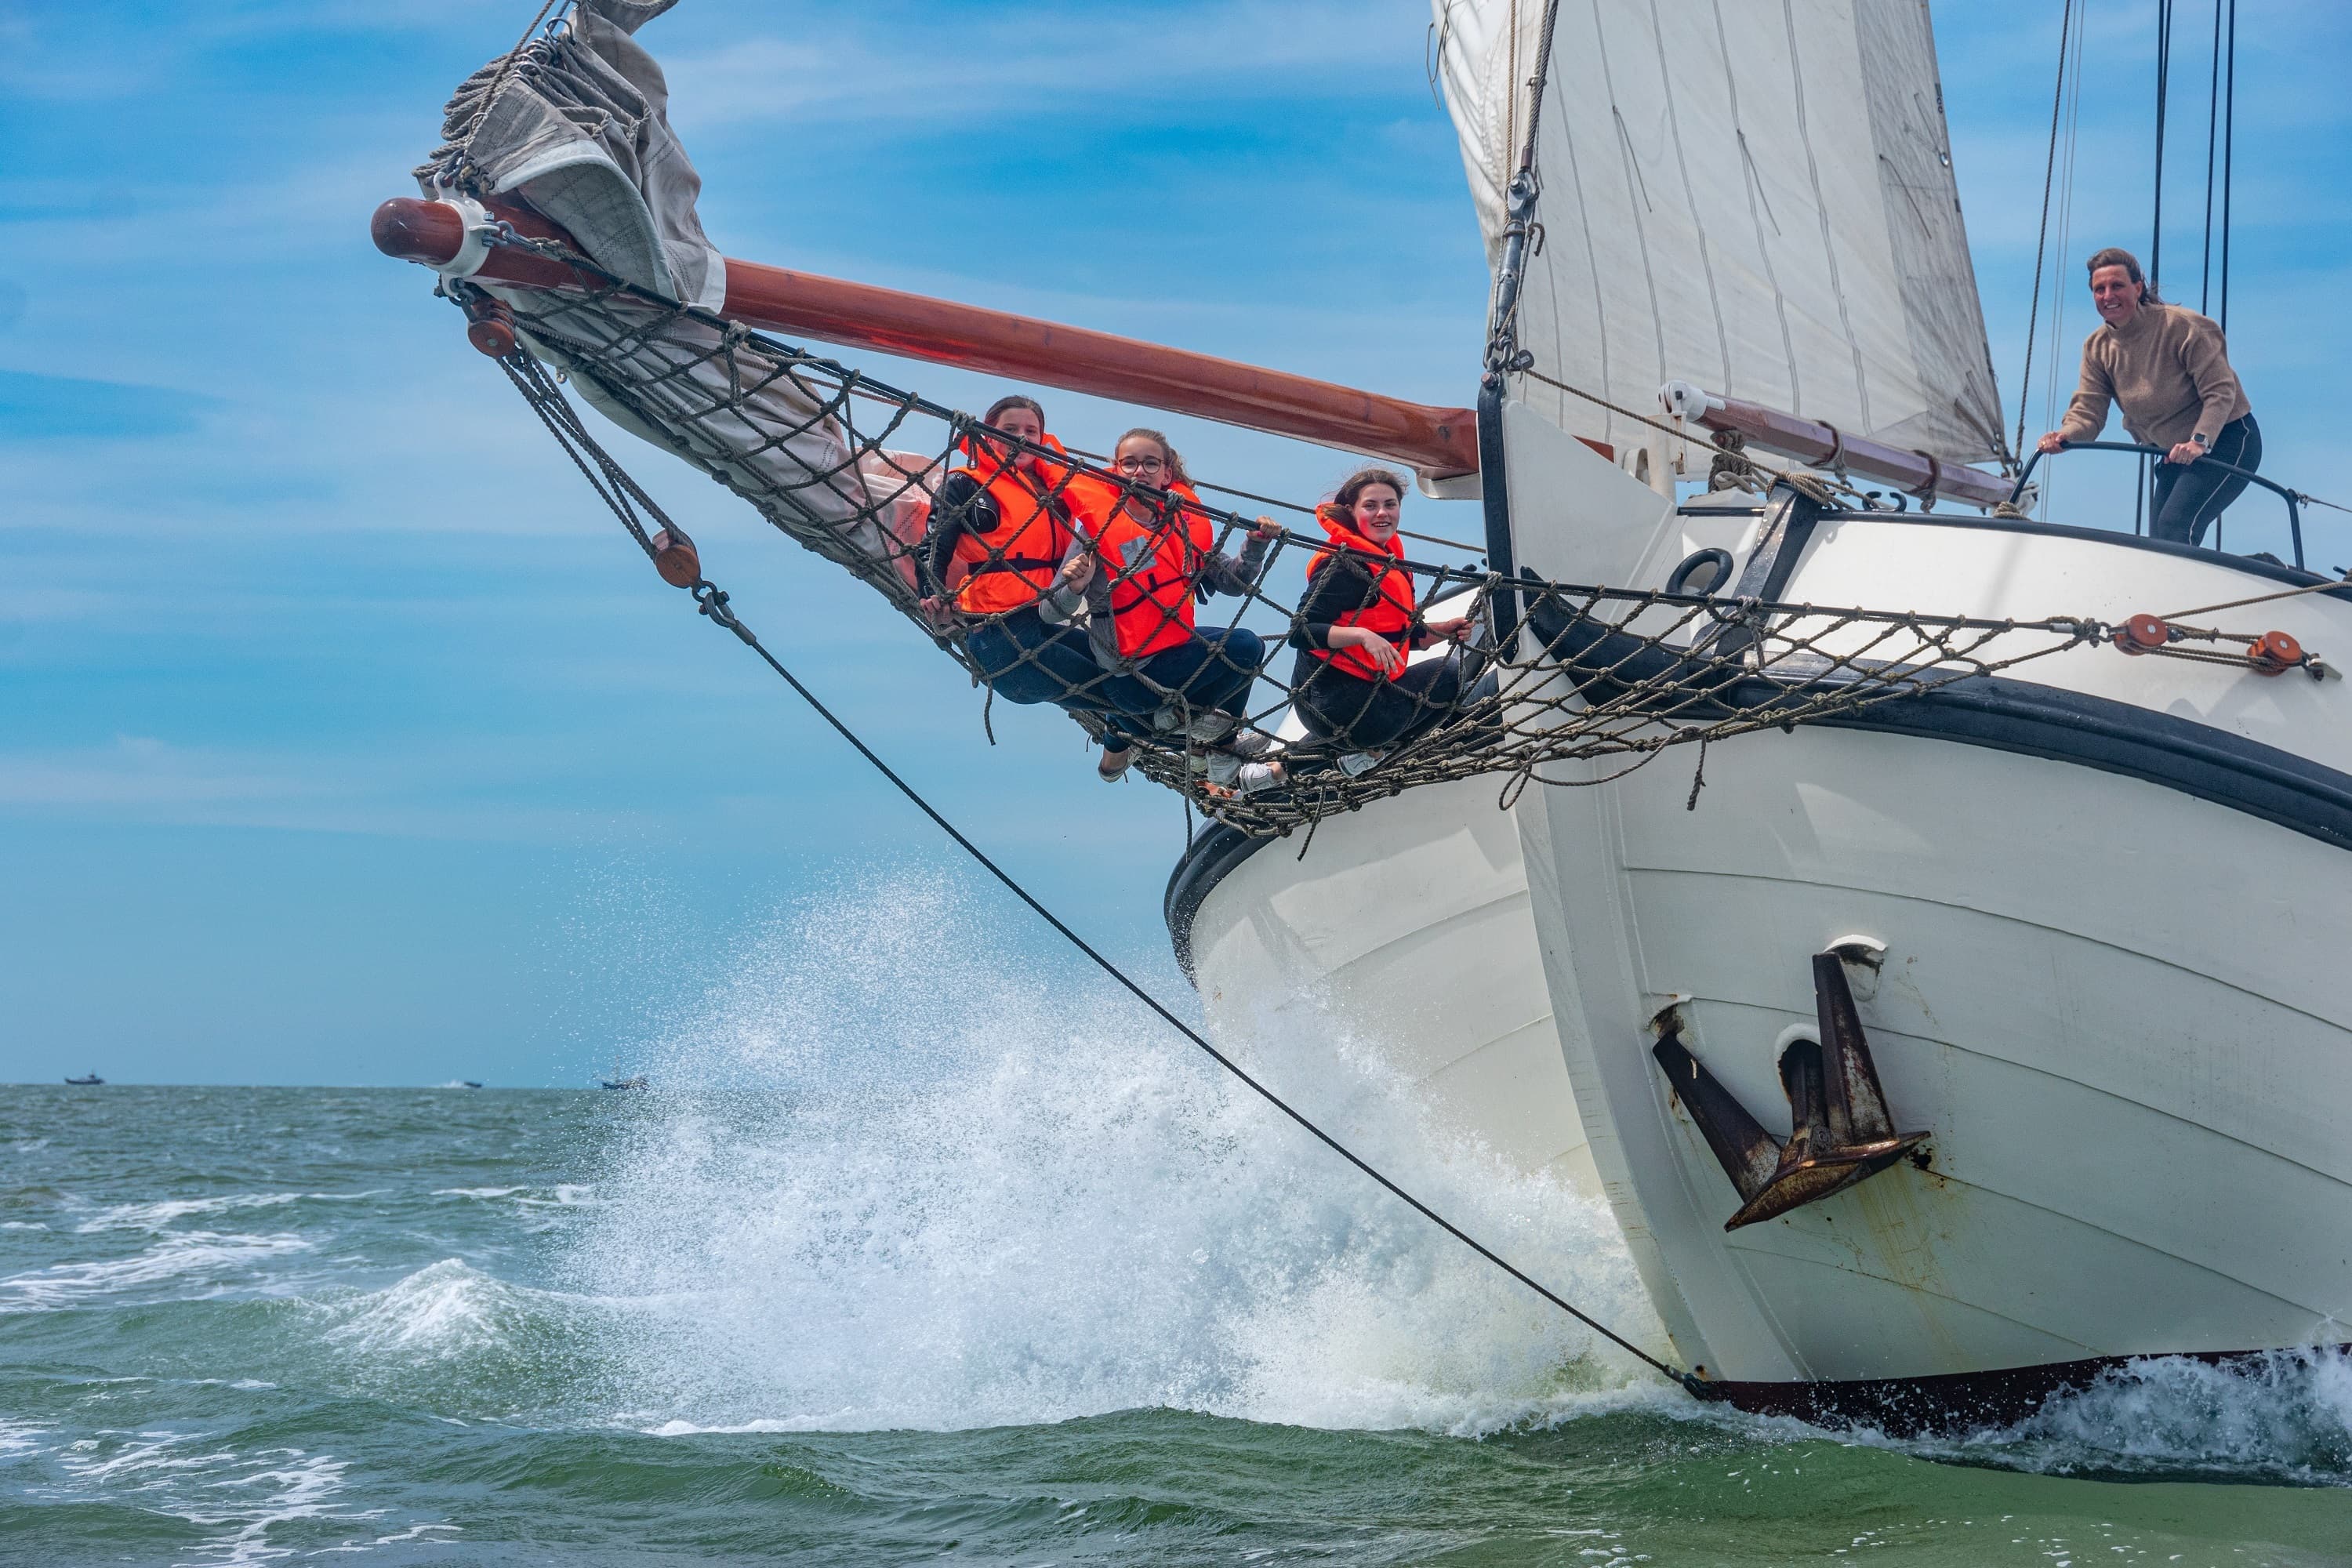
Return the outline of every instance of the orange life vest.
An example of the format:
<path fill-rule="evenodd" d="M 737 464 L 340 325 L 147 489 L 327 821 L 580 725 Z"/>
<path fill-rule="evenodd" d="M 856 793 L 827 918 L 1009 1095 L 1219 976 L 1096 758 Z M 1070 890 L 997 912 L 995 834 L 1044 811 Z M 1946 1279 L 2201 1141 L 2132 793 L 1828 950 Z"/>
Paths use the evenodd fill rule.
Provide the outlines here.
<path fill-rule="evenodd" d="M 1139 659 L 1191 640 L 1194 624 L 1192 588 L 1205 552 L 1195 542 L 1195 532 L 1206 532 L 1210 520 L 1172 499 L 1149 521 L 1137 518 L 1128 504 L 1113 510 L 1096 534 L 1100 570 L 1108 574 L 1110 605 L 1118 652 L 1125 658 Z"/>
<path fill-rule="evenodd" d="M 957 538 L 953 558 L 967 563 L 968 574 L 955 595 L 957 605 L 970 615 L 995 615 L 1024 608 L 1038 601 L 1050 588 L 1078 531 L 1088 527 L 1101 510 L 1091 492 L 1067 469 L 1038 458 L 1009 458 L 968 439 L 963 443 L 974 464 L 960 469 L 982 487 L 998 510 L 999 527 L 986 537 L 966 531 Z M 1061 445 L 1048 434 L 1041 442 L 1058 452 Z"/>
<path fill-rule="evenodd" d="M 1360 627 L 1373 632 L 1409 653 L 1416 605 L 1410 573 L 1401 566 L 1380 564 L 1365 557 L 1382 554 L 1400 559 L 1403 553 L 1401 541 L 1393 535 L 1385 545 L 1376 543 L 1355 530 L 1349 520 L 1334 506 L 1318 507 L 1316 516 L 1331 540 L 1331 546 L 1311 557 L 1307 569 L 1309 581 L 1342 551 L 1348 552 L 1351 562 L 1377 574 L 1377 591 L 1366 606 L 1339 613 L 1332 625 Z M 1361 679 L 1393 679 L 1365 648 L 1352 647 L 1311 650 L 1315 658 Z"/>

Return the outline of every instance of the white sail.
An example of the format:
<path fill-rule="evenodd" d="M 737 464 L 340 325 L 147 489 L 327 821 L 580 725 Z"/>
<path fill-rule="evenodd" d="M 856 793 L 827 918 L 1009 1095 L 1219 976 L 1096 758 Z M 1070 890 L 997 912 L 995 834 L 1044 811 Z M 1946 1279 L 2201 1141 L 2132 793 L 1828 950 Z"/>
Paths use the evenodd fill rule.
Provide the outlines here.
<path fill-rule="evenodd" d="M 1999 402 L 1953 174 L 1926 0 L 1551 0 L 1558 6 L 1537 144 L 1541 244 L 1528 262 L 1517 337 L 1541 374 L 1648 415 L 1664 381 L 1680 378 L 1952 462 L 2000 455 Z M 1548 0 L 1435 0 L 1440 68 L 1491 258 L 1499 255 L 1506 192 L 1526 141 Z M 1653 432 L 1529 377 L 1512 390 L 1572 433 L 1622 446 L 1651 446 Z"/>

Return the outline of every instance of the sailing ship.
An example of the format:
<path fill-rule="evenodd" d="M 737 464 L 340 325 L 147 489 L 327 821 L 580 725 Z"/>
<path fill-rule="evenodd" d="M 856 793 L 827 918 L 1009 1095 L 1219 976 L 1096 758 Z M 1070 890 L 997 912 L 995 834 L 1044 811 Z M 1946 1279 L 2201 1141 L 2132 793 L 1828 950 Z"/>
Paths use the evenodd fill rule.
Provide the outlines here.
<path fill-rule="evenodd" d="M 106 1080 L 93 1071 L 79 1077 L 66 1077 L 63 1080 L 66 1085 L 76 1087 L 87 1087 L 102 1086 Z"/>
<path fill-rule="evenodd" d="M 548 361 L 619 425 L 697 464 L 904 607 L 928 462 L 856 437 L 826 363 L 743 334 L 754 326 L 971 366 L 1410 462 L 1429 491 L 1483 502 L 1487 564 L 1479 599 L 1512 687 L 1514 753 L 1381 781 L 1310 816 L 1307 853 L 1266 853 L 1277 808 L 1231 809 L 1187 849 L 1166 890 L 1171 935 L 1213 1021 L 1236 1033 L 1316 996 L 1339 997 L 1448 1121 L 1606 1194 L 1672 1352 L 1698 1388 L 1747 1407 L 1900 1426 L 2007 1415 L 2130 1356 L 2235 1357 L 2336 1342 L 2352 1291 L 2352 1137 L 2329 1110 L 2352 1086 L 2352 1000 L 2328 960 L 2352 884 L 2352 701 L 2328 659 L 2352 645 L 2352 588 L 2303 569 L 2296 495 L 2275 485 L 2289 563 L 2125 535 L 2109 517 L 2033 521 L 2026 473 L 1971 466 L 2009 458 L 1955 184 L 1927 8 L 1917 0 L 1791 0 L 1778 8 L 1433 0 L 1442 76 L 1496 276 L 1490 337 L 1475 408 L 1435 409 L 1193 354 L 721 258 L 694 219 L 692 171 L 666 128 L 659 71 L 630 35 L 652 7 L 585 3 L 523 62 L 496 61 L 459 92 L 422 199 L 379 210 L 378 246 L 431 266 L 560 440 L 602 457 L 533 368 Z M 723 626 L 730 615 L 680 533 L 633 521 L 646 496 L 603 468 L 641 546 Z M 1333 1072 L 1321 1032 L 1249 1027 L 1270 1078 Z M 1911 638 L 1886 651 L 1887 616 L 1814 607 L 1899 605 Z M 593 77 L 604 130 L 559 109 Z M 1811 466 L 1762 481 L 1742 445 Z"/>

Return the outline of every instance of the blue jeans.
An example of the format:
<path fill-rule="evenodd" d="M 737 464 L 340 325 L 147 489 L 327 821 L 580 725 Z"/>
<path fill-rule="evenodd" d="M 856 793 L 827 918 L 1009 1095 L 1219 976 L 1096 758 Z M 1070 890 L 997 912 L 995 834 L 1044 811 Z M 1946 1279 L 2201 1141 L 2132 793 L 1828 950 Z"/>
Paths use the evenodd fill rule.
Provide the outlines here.
<path fill-rule="evenodd" d="M 1097 666 L 1087 636 L 1076 628 L 1048 625 L 1033 605 L 971 626 L 966 643 L 977 674 L 1002 700 L 1023 706 L 1051 702 L 1074 711 L 1111 712 L 1133 699 L 1112 685 L 1123 678 L 1109 676 Z"/>
<path fill-rule="evenodd" d="M 1151 684 L 1117 677 L 1108 695 L 1122 711 L 1113 713 L 1104 740 L 1107 751 L 1126 750 L 1131 738 L 1150 733 L 1152 717 L 1163 702 L 1181 700 L 1196 712 L 1214 710 L 1243 716 L 1248 692 L 1259 673 L 1266 651 L 1258 635 L 1244 627 L 1223 627 L 1194 632 L 1186 642 L 1154 653 L 1137 664 L 1137 672 Z"/>

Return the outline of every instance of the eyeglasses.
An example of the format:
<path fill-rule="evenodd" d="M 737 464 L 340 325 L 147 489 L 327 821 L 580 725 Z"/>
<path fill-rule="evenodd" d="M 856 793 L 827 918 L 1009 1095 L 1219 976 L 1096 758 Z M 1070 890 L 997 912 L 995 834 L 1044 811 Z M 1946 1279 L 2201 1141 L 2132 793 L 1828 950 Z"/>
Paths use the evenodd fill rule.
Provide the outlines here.
<path fill-rule="evenodd" d="M 1163 459 L 1156 457 L 1139 458 L 1135 457 L 1116 458 L 1115 467 L 1122 472 L 1154 472 L 1163 470 L 1167 466 Z"/>

